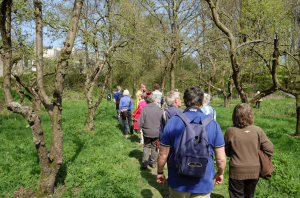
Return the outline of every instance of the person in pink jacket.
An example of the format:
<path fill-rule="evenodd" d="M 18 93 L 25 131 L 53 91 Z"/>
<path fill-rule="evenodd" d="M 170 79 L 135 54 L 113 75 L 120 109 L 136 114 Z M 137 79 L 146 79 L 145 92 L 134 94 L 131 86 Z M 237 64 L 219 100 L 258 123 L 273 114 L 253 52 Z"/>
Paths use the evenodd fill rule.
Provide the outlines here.
<path fill-rule="evenodd" d="M 137 108 L 133 113 L 132 115 L 134 124 L 134 129 L 140 133 L 141 133 L 141 140 L 139 144 L 140 145 L 142 145 L 144 143 L 143 140 L 143 136 L 142 129 L 140 129 L 137 122 L 140 116 L 141 112 L 144 106 L 145 107 L 147 104 L 145 100 L 146 96 L 146 94 L 144 93 L 140 93 L 139 95 L 139 99 L 140 101 Z"/>

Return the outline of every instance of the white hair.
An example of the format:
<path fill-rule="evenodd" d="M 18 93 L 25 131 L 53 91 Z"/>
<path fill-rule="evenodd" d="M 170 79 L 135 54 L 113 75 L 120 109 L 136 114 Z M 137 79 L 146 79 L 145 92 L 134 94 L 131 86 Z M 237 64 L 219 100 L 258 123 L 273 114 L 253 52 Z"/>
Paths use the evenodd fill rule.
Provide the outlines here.
<path fill-rule="evenodd" d="M 157 98 L 157 96 L 152 94 L 152 95 L 147 96 L 147 103 L 153 103 Z"/>
<path fill-rule="evenodd" d="M 167 93 L 166 98 L 166 102 L 168 106 L 170 106 L 174 104 L 175 103 L 175 99 L 179 99 L 180 97 L 180 92 L 175 91 L 171 91 Z"/>
<path fill-rule="evenodd" d="M 119 86 L 115 87 L 117 88 L 117 91 L 121 90 L 121 87 Z"/>
<path fill-rule="evenodd" d="M 204 94 L 204 100 L 207 105 L 210 103 L 211 97 L 209 94 L 205 93 Z"/>
<path fill-rule="evenodd" d="M 129 94 L 129 92 L 126 88 L 123 92 L 124 97 L 125 95 L 128 96 Z"/>

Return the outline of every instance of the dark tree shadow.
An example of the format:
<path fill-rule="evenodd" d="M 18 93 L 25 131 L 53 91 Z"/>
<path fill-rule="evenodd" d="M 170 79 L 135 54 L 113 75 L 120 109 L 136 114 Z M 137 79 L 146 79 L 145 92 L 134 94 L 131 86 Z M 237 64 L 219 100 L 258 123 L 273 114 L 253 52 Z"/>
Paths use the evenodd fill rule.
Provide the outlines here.
<path fill-rule="evenodd" d="M 163 187 L 161 184 L 156 183 L 156 174 L 152 174 L 150 169 L 148 165 L 148 168 L 145 170 L 140 169 L 141 175 L 144 179 L 148 181 L 149 185 L 158 190 L 162 197 L 168 197 L 169 187 L 166 181 Z M 140 167 L 142 166 L 142 160 L 143 152 L 137 149 L 133 150 L 129 153 L 129 156 L 135 158 L 139 161 Z M 145 193 L 151 191 L 148 189 L 143 189 L 140 193 L 144 196 L 142 197 L 153 197 L 153 195 Z"/>
<path fill-rule="evenodd" d="M 130 136 L 128 139 L 132 142 L 135 143 L 139 143 L 140 142 L 140 138 L 136 135 L 136 133 L 134 133 L 135 135 L 134 136 Z"/>
<path fill-rule="evenodd" d="M 219 194 L 211 193 L 211 198 L 224 198 L 224 196 Z"/>
<path fill-rule="evenodd" d="M 123 124 L 120 123 L 119 122 L 117 127 L 121 130 L 122 134 L 124 133 L 124 129 Z"/>
<path fill-rule="evenodd" d="M 153 196 L 153 194 L 150 189 L 143 189 L 141 192 L 142 197 L 147 198 L 152 198 Z"/>
<path fill-rule="evenodd" d="M 64 182 L 67 176 L 67 166 L 68 162 L 73 162 L 78 156 L 82 150 L 83 147 L 85 143 L 76 135 L 73 141 L 77 146 L 74 156 L 68 160 L 63 162 L 63 163 L 56 177 L 55 186 L 60 183 L 62 184 L 66 183 Z"/>

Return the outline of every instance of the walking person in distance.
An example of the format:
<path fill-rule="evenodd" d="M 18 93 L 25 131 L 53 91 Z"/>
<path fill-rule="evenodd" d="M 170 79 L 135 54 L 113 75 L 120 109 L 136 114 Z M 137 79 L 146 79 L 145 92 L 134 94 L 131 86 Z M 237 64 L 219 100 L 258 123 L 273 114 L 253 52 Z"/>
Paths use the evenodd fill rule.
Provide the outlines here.
<path fill-rule="evenodd" d="M 129 91 L 128 90 L 124 90 L 123 95 L 125 96 L 121 98 L 119 108 L 119 117 L 123 117 L 122 118 L 124 129 L 124 134 L 126 138 L 128 138 L 128 134 L 127 125 L 126 119 L 127 119 L 129 128 L 130 129 L 130 133 L 132 136 L 134 135 L 133 130 L 132 118 L 131 111 L 133 107 L 133 102 L 129 95 Z"/>

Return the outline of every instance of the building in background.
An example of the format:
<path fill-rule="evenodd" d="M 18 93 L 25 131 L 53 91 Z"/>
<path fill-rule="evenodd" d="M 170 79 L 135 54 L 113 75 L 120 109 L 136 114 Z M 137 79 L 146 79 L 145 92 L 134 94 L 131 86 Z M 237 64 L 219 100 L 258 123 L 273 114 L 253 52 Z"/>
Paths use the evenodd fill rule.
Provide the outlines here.
<path fill-rule="evenodd" d="M 85 57 L 85 52 L 82 50 L 73 48 L 72 53 L 70 64 L 69 72 L 72 73 L 86 73 L 85 69 L 84 68 L 86 60 Z M 14 67 L 13 69 L 18 73 L 25 72 L 25 73 L 32 72 L 36 72 L 36 67 L 35 60 L 29 60 L 25 57 L 23 57 Z M 55 47 L 49 48 L 49 47 L 44 49 L 43 57 L 45 61 L 46 59 L 51 60 L 53 60 L 54 61 L 58 59 L 62 47 Z M 89 61 L 87 65 L 90 69 L 95 63 L 95 60 L 93 56 L 89 55 Z M 0 55 L 0 77 L 3 76 L 3 63 Z"/>

